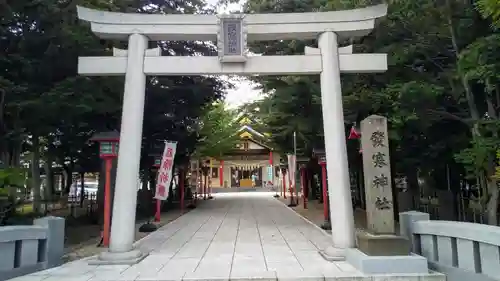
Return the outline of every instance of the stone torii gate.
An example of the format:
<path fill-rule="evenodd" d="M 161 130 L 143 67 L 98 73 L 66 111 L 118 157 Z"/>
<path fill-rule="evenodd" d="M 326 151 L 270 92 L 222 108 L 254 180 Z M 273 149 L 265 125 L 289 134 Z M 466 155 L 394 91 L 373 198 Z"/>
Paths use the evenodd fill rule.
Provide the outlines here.
<path fill-rule="evenodd" d="M 132 264 L 138 262 L 147 254 L 133 249 L 137 186 L 136 179 L 139 169 L 146 82 L 146 75 L 224 75 L 228 74 L 247 75 L 320 75 L 327 168 L 329 183 L 333 245 L 320 253 L 329 260 L 344 259 L 346 249 L 355 247 L 354 226 L 344 127 L 340 73 L 358 73 L 383 72 L 387 70 L 387 54 L 352 54 L 352 46 L 339 48 L 339 42 L 346 39 L 364 36 L 370 33 L 374 27 L 377 19 L 386 15 L 387 5 L 379 5 L 359 9 L 329 12 L 305 13 L 214 15 L 166 15 L 132 14 L 107 12 L 78 7 L 78 18 L 89 22 L 94 33 L 102 39 L 128 40 L 128 50 L 115 49 L 112 57 L 79 57 L 78 74 L 104 76 L 125 75 L 125 80 L 117 175 L 109 251 L 103 253 L 93 262 L 112 264 Z M 313 39 L 319 38 L 319 48 L 306 47 L 304 55 L 282 56 L 247 56 L 247 42 L 264 40 Z M 217 41 L 219 56 L 160 56 L 160 48 L 148 49 L 148 41 L 165 41 L 169 40 Z"/>

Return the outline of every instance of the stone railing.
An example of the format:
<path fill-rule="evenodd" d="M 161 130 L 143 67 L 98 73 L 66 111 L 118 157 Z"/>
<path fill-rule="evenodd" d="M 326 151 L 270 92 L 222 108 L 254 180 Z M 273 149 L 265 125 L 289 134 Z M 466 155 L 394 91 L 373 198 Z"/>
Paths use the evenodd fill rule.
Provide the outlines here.
<path fill-rule="evenodd" d="M 0 281 L 35 272 L 41 270 L 57 266 L 61 264 L 64 251 L 64 239 L 65 219 L 56 217 L 46 217 L 34 220 L 33 225 L 21 226 L 8 226 L 0 227 Z"/>
<path fill-rule="evenodd" d="M 500 227 L 471 223 L 447 221 L 434 221 L 429 219 L 429 214 L 415 211 L 400 213 L 400 221 L 401 235 L 410 239 L 414 253 L 421 255 L 427 258 L 429 263 L 429 267 L 439 272 L 446 274 L 448 281 L 487 281 L 500 280 Z"/>

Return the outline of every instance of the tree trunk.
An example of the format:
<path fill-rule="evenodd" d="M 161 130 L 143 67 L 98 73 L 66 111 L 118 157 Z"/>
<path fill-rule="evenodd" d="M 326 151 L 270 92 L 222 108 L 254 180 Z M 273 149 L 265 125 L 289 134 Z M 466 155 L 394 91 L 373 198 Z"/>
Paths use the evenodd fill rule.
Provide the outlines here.
<path fill-rule="evenodd" d="M 85 197 L 85 174 L 86 173 L 82 172 L 80 174 L 80 205 L 82 208 L 84 203 Z M 76 185 L 75 187 L 77 188 Z M 90 197 L 89 199 L 91 199 Z"/>
<path fill-rule="evenodd" d="M 480 115 L 470 86 L 464 74 L 459 71 L 460 80 L 464 89 L 471 117 L 475 121 L 480 120 Z M 452 14 L 453 16 L 453 9 L 450 0 L 446 0 L 446 4 L 449 11 L 446 13 L 452 46 L 456 57 L 458 63 L 460 51 L 456 33 L 455 29 Z"/>
<path fill-rule="evenodd" d="M 53 179 L 52 166 L 52 160 L 50 156 L 47 156 L 44 162 L 43 169 L 44 167 L 45 175 L 45 182 L 43 190 L 44 196 L 43 195 L 44 200 L 45 212 L 46 214 L 49 210 L 49 207 L 52 202 L 54 191 Z"/>
<path fill-rule="evenodd" d="M 149 180 L 151 171 L 149 170 L 151 169 L 145 168 L 144 171 L 142 181 L 142 188 L 141 188 L 143 191 L 147 191 L 148 189 Z"/>
<path fill-rule="evenodd" d="M 68 172 L 66 168 L 63 168 L 62 171 L 62 181 L 61 179 L 62 192 L 67 195 L 69 192 L 70 191 L 66 189 L 66 185 L 67 179 L 69 176 Z"/>
<path fill-rule="evenodd" d="M 151 197 L 151 193 L 148 188 L 150 184 L 150 181 L 151 173 L 150 169 L 145 169 L 143 173 L 143 176 L 141 180 L 142 182 L 142 186 L 141 188 L 138 192 L 138 199 L 137 203 L 138 207 L 138 213 L 139 213 L 143 216 L 149 216 L 151 213 L 151 201 L 152 203 Z"/>
<path fill-rule="evenodd" d="M 412 206 L 410 206 L 414 209 L 419 210 L 420 206 L 420 185 L 418 180 L 418 176 L 417 169 L 414 167 L 410 167 L 405 173 L 405 174 L 407 181 L 408 191 L 410 194 L 412 202 Z"/>
<path fill-rule="evenodd" d="M 39 137 L 36 135 L 32 135 L 32 161 L 31 165 L 32 171 L 32 179 L 33 201 L 33 212 L 37 214 L 41 213 L 41 196 L 40 183 L 41 185 L 40 178 L 40 166 L 39 168 L 40 160 L 40 156 Z"/>
<path fill-rule="evenodd" d="M 497 212 L 498 214 L 499 194 L 499 189 L 496 180 L 489 180 L 488 183 L 488 187 L 489 199 L 487 205 L 487 221 L 489 225 L 493 225 L 497 226 L 498 224 L 498 219 Z"/>
<path fill-rule="evenodd" d="M 73 182 L 73 169 L 69 166 L 65 168 L 66 173 L 65 182 L 64 191 L 65 189 L 66 193 L 69 193 Z"/>
<path fill-rule="evenodd" d="M 157 172 L 153 172 L 149 174 L 149 187 L 150 187 L 149 191 L 152 195 L 150 196 L 154 196 L 154 195 L 156 188 L 156 180 Z"/>
<path fill-rule="evenodd" d="M 51 157 L 47 156 L 44 163 L 45 179 L 44 195 L 47 199 L 51 199 L 52 195 L 53 195 L 55 190 L 54 186 L 53 175 L 52 166 L 53 162 Z"/>
<path fill-rule="evenodd" d="M 308 199 L 309 201 L 317 199 L 316 198 L 316 192 L 314 178 L 314 172 L 312 169 L 308 168 L 306 174 L 307 175 L 306 178 L 307 178 L 309 191 L 308 195 Z"/>
<path fill-rule="evenodd" d="M 488 200 L 486 205 L 487 217 L 488 224 L 493 225 L 498 225 L 498 219 L 497 215 L 499 199 L 499 188 L 497 184 L 497 180 L 493 178 L 496 171 L 495 167 L 497 166 L 496 155 L 489 157 L 487 180 L 486 185 L 487 186 Z M 486 98 L 487 107 L 488 115 L 492 118 L 498 121 L 498 116 L 495 107 L 493 103 L 493 95 L 487 95 Z M 493 137 L 498 139 L 498 134 L 495 132 L 493 132 Z"/>
<path fill-rule="evenodd" d="M 1 138 L 0 145 L 0 159 L 3 163 L 7 165 L 7 159 L 10 158 L 6 155 L 8 150 L 7 146 L 7 142 L 5 136 L 6 130 L 6 126 L 4 120 L 5 103 L 6 91 L 2 86 L 0 89 L 0 140 Z"/>

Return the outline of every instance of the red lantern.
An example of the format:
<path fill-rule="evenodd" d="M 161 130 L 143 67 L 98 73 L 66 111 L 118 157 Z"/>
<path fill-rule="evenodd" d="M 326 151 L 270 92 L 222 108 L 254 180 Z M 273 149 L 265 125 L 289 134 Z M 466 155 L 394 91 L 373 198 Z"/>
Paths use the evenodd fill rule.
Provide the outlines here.
<path fill-rule="evenodd" d="M 99 142 L 99 153 L 101 158 L 105 160 L 105 174 L 104 207 L 104 217 L 102 237 L 104 246 L 106 247 L 109 246 L 110 233 L 111 217 L 111 192 L 110 188 L 111 182 L 111 173 L 112 159 L 118 157 L 119 138 L 120 134 L 116 131 L 111 131 L 97 134 L 92 137 L 91 141 Z"/>
<path fill-rule="evenodd" d="M 109 131 L 111 132 L 107 132 L 99 133 L 96 134 L 89 140 L 94 141 L 99 143 L 99 151 L 100 157 L 104 159 L 109 158 L 114 158 L 118 156 L 119 137 L 120 137 L 119 133 L 116 131 Z"/>

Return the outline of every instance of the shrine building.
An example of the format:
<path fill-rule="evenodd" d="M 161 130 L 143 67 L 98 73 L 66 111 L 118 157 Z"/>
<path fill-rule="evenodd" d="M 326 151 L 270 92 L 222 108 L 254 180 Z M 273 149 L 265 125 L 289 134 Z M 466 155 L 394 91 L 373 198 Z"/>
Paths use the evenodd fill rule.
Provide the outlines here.
<path fill-rule="evenodd" d="M 269 144 L 269 134 L 265 131 L 265 126 L 258 120 L 246 113 L 242 113 L 235 120 L 239 125 L 239 129 L 234 133 L 238 135 L 239 140 L 234 149 L 219 159 L 211 159 L 210 183 L 213 189 L 226 188 L 259 188 L 272 185 L 274 179 L 272 173 L 275 169 L 275 165 L 279 165 L 280 156 L 273 153 L 273 149 Z M 251 181 L 254 174 L 255 184 Z"/>

